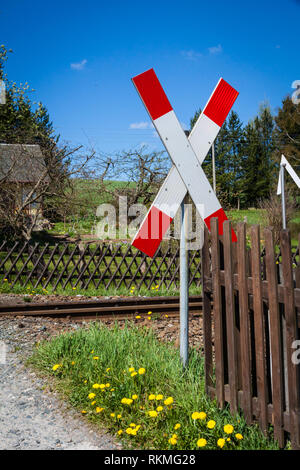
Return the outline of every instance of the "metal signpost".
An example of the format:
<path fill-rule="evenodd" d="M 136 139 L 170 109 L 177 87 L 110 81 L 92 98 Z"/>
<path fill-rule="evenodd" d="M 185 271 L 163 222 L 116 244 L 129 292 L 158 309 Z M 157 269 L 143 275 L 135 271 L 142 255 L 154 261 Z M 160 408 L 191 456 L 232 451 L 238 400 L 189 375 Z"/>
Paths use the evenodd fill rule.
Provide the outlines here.
<path fill-rule="evenodd" d="M 185 134 L 163 89 L 153 69 L 151 69 L 133 78 L 133 82 L 172 161 L 173 165 L 132 242 L 134 246 L 152 258 L 158 248 L 178 209 L 182 207 L 181 241 L 180 258 L 182 264 L 181 269 L 181 315 L 180 348 L 183 364 L 187 365 L 188 349 L 188 272 L 186 241 L 186 213 L 183 202 L 188 191 L 206 226 L 210 229 L 210 219 L 216 216 L 219 220 L 219 233 L 223 235 L 223 223 L 227 217 L 201 166 L 219 131 L 238 95 L 237 91 L 221 78 L 197 121 L 188 138 Z M 236 235 L 232 229 L 232 240 L 237 241 Z"/>
<path fill-rule="evenodd" d="M 300 187 L 300 179 L 292 167 L 287 160 L 284 155 L 282 155 L 280 165 L 280 169 L 277 190 L 277 195 L 281 194 L 282 204 L 282 217 L 283 229 L 286 229 L 286 214 L 285 193 L 285 170 L 288 172 L 298 187 L 299 189 Z"/>

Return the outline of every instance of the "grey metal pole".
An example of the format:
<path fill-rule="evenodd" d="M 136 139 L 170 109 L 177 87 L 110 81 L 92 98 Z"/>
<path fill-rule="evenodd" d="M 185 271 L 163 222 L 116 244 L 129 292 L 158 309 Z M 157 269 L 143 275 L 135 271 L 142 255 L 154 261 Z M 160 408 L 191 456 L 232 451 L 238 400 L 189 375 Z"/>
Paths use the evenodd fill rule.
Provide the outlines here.
<path fill-rule="evenodd" d="M 180 355 L 184 369 L 188 364 L 188 352 L 189 320 L 189 276 L 187 243 L 188 225 L 188 212 L 185 206 L 185 198 L 181 205 L 181 227 L 180 250 Z"/>
<path fill-rule="evenodd" d="M 285 174 L 285 164 L 282 164 L 280 168 L 281 176 L 281 187 L 282 205 L 282 213 L 283 229 L 286 229 L 286 214 L 285 195 L 285 180 L 284 182 Z"/>
<path fill-rule="evenodd" d="M 213 181 L 213 189 L 216 194 L 216 177 L 215 160 L 215 150 L 214 143 L 213 141 L 212 148 L 212 165 Z"/>

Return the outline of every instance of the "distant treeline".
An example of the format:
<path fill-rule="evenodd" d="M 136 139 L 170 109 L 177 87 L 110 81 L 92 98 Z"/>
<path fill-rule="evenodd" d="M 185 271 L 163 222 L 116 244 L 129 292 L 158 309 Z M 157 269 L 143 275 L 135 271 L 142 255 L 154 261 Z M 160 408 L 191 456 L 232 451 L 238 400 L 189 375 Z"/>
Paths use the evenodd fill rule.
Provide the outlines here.
<path fill-rule="evenodd" d="M 261 105 L 258 115 L 244 126 L 235 110 L 231 112 L 223 126 L 215 143 L 216 181 L 218 195 L 225 206 L 235 208 L 257 206 L 260 200 L 267 198 L 274 189 L 277 183 L 280 158 L 283 153 L 297 171 L 297 167 L 300 163 L 300 106 L 293 103 L 290 97 L 286 97 L 283 101 L 275 116 L 273 116 L 268 105 Z M 202 166 L 212 183 L 212 156 L 211 151 Z M 191 129 L 195 123 L 200 111 L 197 111 L 191 121 Z M 296 190 L 291 183 L 291 188 L 295 195 Z"/>

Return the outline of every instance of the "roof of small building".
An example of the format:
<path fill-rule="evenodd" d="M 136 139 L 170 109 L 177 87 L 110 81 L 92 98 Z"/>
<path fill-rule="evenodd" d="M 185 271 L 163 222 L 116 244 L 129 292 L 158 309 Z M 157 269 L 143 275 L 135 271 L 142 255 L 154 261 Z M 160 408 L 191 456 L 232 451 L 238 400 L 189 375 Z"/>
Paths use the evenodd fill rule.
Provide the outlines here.
<path fill-rule="evenodd" d="M 7 176 L 4 181 L 14 183 L 34 183 L 38 181 L 45 172 L 46 169 L 44 157 L 42 153 L 39 145 L 17 144 L 10 144 L 0 143 L 0 179 Z M 49 180 L 48 175 L 45 175 L 45 181 Z"/>

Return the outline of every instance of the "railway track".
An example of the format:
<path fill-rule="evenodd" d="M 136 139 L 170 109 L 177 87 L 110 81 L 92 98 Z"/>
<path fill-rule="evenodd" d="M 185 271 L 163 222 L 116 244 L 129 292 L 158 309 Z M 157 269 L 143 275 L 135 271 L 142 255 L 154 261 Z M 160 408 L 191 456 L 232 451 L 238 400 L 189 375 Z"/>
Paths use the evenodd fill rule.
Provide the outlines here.
<path fill-rule="evenodd" d="M 175 317 L 179 315 L 180 302 L 178 297 L 151 297 L 143 298 L 137 297 L 133 298 L 128 298 L 108 299 L 93 301 L 86 301 L 66 302 L 39 304 L 41 303 L 31 303 L 19 305 L 0 305 L 0 319 L 4 316 L 21 316 L 44 317 L 79 320 L 112 319 L 121 319 L 132 318 L 137 315 L 146 315 L 151 311 L 153 315 Z M 191 316 L 200 316 L 202 309 L 202 296 L 190 296 L 189 301 L 189 311 Z"/>

